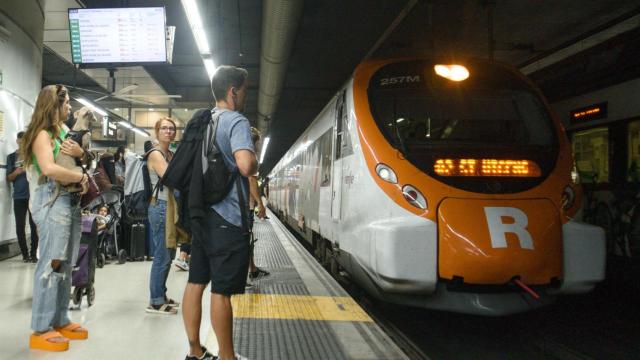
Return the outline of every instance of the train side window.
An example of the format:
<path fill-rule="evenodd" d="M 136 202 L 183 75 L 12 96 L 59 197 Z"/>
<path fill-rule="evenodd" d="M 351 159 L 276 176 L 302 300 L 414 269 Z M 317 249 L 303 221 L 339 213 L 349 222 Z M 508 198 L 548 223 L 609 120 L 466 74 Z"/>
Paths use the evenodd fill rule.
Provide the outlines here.
<path fill-rule="evenodd" d="M 628 143 L 627 169 L 626 178 L 628 182 L 636 183 L 640 183 L 640 120 L 629 122 L 628 127 L 628 138 L 627 145 Z"/>
<path fill-rule="evenodd" d="M 609 131 L 607 127 L 600 127 L 574 133 L 572 139 L 572 145 L 578 171 L 580 175 L 581 182 L 586 184 L 609 183 Z"/>

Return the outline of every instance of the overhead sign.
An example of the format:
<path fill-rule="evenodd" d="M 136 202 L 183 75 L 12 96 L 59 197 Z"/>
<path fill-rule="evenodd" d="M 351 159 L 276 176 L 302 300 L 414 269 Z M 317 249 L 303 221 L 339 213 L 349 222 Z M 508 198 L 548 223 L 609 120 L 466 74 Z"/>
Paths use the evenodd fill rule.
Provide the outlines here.
<path fill-rule="evenodd" d="M 607 116 L 608 102 L 604 102 L 580 108 L 570 111 L 570 122 L 573 124 L 580 123 L 608 117 Z"/>
<path fill-rule="evenodd" d="M 73 63 L 81 64 L 138 63 L 161 62 L 167 62 L 165 18 L 165 7 L 143 7 L 141 8 L 105 8 L 69 9 L 69 25 Z"/>

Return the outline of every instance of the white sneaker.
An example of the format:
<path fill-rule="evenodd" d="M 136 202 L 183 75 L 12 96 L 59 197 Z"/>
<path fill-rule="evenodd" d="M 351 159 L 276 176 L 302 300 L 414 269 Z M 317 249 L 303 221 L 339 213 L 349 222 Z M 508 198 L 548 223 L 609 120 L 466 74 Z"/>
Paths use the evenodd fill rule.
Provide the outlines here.
<path fill-rule="evenodd" d="M 175 260 L 174 263 L 175 266 L 184 271 L 189 271 L 189 266 L 187 262 L 182 260 Z"/>
<path fill-rule="evenodd" d="M 235 356 L 236 360 L 249 360 L 248 358 L 241 355 L 237 353 L 235 353 Z"/>

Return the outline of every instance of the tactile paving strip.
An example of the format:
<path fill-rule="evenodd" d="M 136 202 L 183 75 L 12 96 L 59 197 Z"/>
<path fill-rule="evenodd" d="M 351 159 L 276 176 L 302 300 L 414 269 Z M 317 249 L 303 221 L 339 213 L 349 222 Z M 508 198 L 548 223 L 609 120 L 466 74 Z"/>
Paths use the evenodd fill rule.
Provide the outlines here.
<path fill-rule="evenodd" d="M 234 342 L 237 352 L 253 360 L 270 359 L 347 359 L 345 353 L 327 321 L 292 319 L 281 319 L 246 317 L 235 317 L 234 322 Z M 254 253 L 256 264 L 270 271 L 271 275 L 256 282 L 254 287 L 247 290 L 247 294 L 259 294 L 263 296 L 276 295 L 297 295 L 304 296 L 310 294 L 296 270 L 279 240 L 270 223 L 266 221 L 256 221 L 254 228 L 254 234 L 258 240 Z"/>

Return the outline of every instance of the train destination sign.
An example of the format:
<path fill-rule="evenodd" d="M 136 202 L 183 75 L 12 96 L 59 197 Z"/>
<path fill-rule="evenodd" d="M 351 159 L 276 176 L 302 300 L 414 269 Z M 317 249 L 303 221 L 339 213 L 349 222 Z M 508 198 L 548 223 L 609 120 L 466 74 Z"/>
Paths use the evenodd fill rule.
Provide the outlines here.
<path fill-rule="evenodd" d="M 487 159 L 437 159 L 434 165 L 434 170 L 437 175 L 444 176 L 495 177 L 537 177 L 541 176 L 541 171 L 539 167 L 535 162 L 528 160 Z"/>
<path fill-rule="evenodd" d="M 607 118 L 608 102 L 604 102 L 580 108 L 570 111 L 570 122 L 574 124 L 576 123 L 589 121 L 598 119 Z"/>

